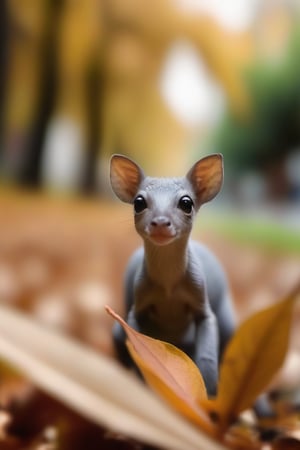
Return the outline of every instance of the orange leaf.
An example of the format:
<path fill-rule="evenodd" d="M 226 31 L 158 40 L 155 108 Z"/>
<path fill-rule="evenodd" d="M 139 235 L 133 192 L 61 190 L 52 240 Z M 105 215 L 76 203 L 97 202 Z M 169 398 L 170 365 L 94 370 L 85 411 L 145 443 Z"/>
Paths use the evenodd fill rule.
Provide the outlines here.
<path fill-rule="evenodd" d="M 199 406 L 198 402 L 207 399 L 205 385 L 203 379 L 199 370 L 192 360 L 183 352 L 170 344 L 144 335 L 134 330 L 119 316 L 110 308 L 106 306 L 107 312 L 118 321 L 123 327 L 129 339 L 128 348 L 133 359 L 141 371 L 148 384 L 177 410 L 191 420 L 198 424 L 210 434 L 214 434 L 214 427 L 203 410 Z"/>
<path fill-rule="evenodd" d="M 253 315 L 241 325 L 233 337 L 226 350 L 220 370 L 220 376 L 217 399 L 210 402 L 212 406 L 214 403 L 223 425 L 226 425 L 242 411 L 252 406 L 258 396 L 269 383 L 276 372 L 282 365 L 288 346 L 293 303 L 300 292 L 300 284 L 286 299 Z"/>

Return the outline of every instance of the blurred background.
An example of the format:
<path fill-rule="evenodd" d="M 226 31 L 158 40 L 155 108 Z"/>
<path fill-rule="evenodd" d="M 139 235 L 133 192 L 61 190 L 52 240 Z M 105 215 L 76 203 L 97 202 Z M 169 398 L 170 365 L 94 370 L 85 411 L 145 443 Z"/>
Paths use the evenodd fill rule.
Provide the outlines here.
<path fill-rule="evenodd" d="M 123 153 L 137 160 L 150 175 L 182 175 L 195 160 L 211 152 L 222 152 L 225 160 L 225 183 L 222 194 L 202 211 L 195 231 L 217 251 L 227 268 L 239 304 L 246 299 L 239 311 L 246 313 L 262 301 L 255 288 L 260 278 L 275 269 L 271 283 L 261 279 L 263 294 L 270 291 L 270 299 L 284 291 L 299 274 L 300 237 L 299 232 L 300 205 L 300 8 L 297 0 L 187 0 L 16 0 L 1 1 L 0 80 L 0 200 L 1 208 L 0 297 L 25 309 L 36 309 L 36 315 L 63 326 L 67 320 L 69 329 L 80 329 L 67 316 L 67 299 L 73 298 L 78 308 L 95 308 L 103 314 L 101 301 L 122 305 L 122 274 L 129 254 L 139 241 L 133 228 L 131 211 L 113 200 L 108 179 L 109 157 L 116 152 Z M 89 330 L 102 335 L 102 328 L 96 320 Z M 253 291 L 249 302 L 246 286 Z"/>
<path fill-rule="evenodd" d="M 285 295 L 300 277 L 300 6 L 297 0 L 92 0 L 1 0 L 0 6 L 0 301 L 12 305 L 106 353 L 112 353 L 110 336 L 111 320 L 106 318 L 103 307 L 107 302 L 122 312 L 122 276 L 129 254 L 140 242 L 134 230 L 131 209 L 113 200 L 108 181 L 108 161 L 113 152 L 123 153 L 136 160 L 149 175 L 183 175 L 193 162 L 208 153 L 222 152 L 225 162 L 225 184 L 222 193 L 200 213 L 195 234 L 212 247 L 224 264 L 228 274 L 240 319 Z M 292 338 L 293 348 L 300 354 L 300 341 L 295 328 Z"/>
<path fill-rule="evenodd" d="M 263 292 L 270 291 L 270 298 L 280 295 L 276 284 L 291 285 L 294 278 L 299 278 L 300 159 L 300 8 L 297 0 L 236 0 L 224 3 L 220 0 L 124 0 L 8 0 L 1 2 L 0 79 L 0 191 L 1 213 L 0 297 L 26 309 L 34 303 L 38 315 L 61 325 L 70 298 L 75 296 L 83 308 L 98 308 L 103 313 L 100 299 L 122 305 L 122 274 L 129 254 L 139 241 L 133 228 L 131 211 L 113 200 L 108 179 L 109 157 L 116 152 L 123 153 L 137 160 L 150 175 L 182 175 L 195 160 L 211 152 L 222 152 L 225 160 L 225 184 L 222 192 L 202 214 L 195 231 L 219 253 L 229 273 L 239 306 L 245 297 L 244 313 L 262 301 L 257 292 L 249 302 L 246 285 L 258 284 L 258 273 L 266 275 L 275 264 L 274 282 L 264 282 Z M 279 255 L 283 276 L 278 276 L 273 252 Z M 93 331 L 102 335 L 102 329 L 96 319 Z M 282 263 L 283 255 L 289 255 L 287 267 Z"/>
<path fill-rule="evenodd" d="M 0 76 L 1 110 L 1 176 L 4 183 L 65 191 L 104 194 L 107 190 L 107 163 L 112 152 L 122 152 L 138 160 L 151 174 L 181 174 L 196 158 L 213 151 L 223 152 L 225 158 L 227 186 L 235 202 L 299 202 L 300 197 L 299 108 L 300 95 L 299 68 L 300 33 L 299 28 L 299 3 L 295 0 L 235 0 L 225 5 L 219 0 L 154 0 L 43 0 L 1 1 L 1 72 Z"/>

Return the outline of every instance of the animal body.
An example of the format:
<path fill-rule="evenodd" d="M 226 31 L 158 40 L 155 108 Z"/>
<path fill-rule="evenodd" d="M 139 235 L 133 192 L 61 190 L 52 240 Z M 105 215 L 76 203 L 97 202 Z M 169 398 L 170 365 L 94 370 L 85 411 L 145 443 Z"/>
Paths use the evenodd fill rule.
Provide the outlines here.
<path fill-rule="evenodd" d="M 223 157 L 219 154 L 214 154 L 203 158 L 194 164 L 185 177 L 179 178 L 155 178 L 147 176 L 137 164 L 125 156 L 115 155 L 111 158 L 110 175 L 112 189 L 122 201 L 133 205 L 135 226 L 137 231 L 143 240 L 143 246 L 134 253 L 128 264 L 125 279 L 126 320 L 131 327 L 147 335 L 172 343 L 188 354 L 200 369 L 209 395 L 215 395 L 217 387 L 219 361 L 225 347 L 235 328 L 235 316 L 226 278 L 221 265 L 208 248 L 190 238 L 193 222 L 201 205 L 213 199 L 221 188 L 223 181 Z M 132 363 L 125 344 L 126 337 L 121 326 L 117 322 L 113 330 L 114 343 L 121 361 L 128 366 Z"/>

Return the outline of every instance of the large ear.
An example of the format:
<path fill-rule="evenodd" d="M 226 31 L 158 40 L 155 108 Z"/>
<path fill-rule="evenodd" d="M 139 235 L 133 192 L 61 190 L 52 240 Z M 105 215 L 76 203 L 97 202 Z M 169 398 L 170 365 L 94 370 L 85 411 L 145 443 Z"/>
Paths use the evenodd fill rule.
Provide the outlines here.
<path fill-rule="evenodd" d="M 223 180 L 223 156 L 220 154 L 214 154 L 203 158 L 194 164 L 194 165 L 187 174 L 187 178 L 191 183 L 195 192 L 199 205 L 207 202 L 213 199 L 217 195 L 220 190 L 222 186 Z"/>
<path fill-rule="evenodd" d="M 121 200 L 127 203 L 132 203 L 135 197 L 138 190 L 140 184 L 144 177 L 144 174 L 141 168 L 134 162 L 130 159 L 122 155 L 115 154 L 111 157 L 110 166 L 110 179 L 112 188 L 114 192 L 119 198 Z"/>

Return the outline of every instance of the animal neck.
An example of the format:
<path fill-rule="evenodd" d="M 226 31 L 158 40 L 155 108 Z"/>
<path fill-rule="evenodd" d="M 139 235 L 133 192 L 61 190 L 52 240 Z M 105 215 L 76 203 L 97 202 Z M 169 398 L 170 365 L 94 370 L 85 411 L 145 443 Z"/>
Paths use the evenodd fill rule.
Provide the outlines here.
<path fill-rule="evenodd" d="M 188 236 L 176 240 L 168 245 L 158 246 L 147 240 L 144 241 L 145 257 L 145 264 L 148 275 L 154 281 L 167 289 L 171 289 L 184 275 L 186 271 L 188 258 Z"/>

